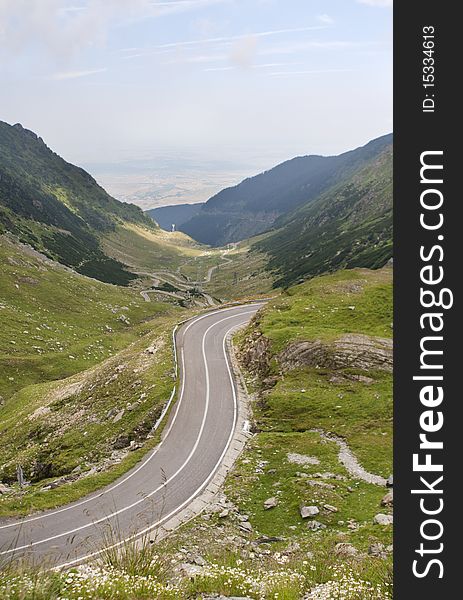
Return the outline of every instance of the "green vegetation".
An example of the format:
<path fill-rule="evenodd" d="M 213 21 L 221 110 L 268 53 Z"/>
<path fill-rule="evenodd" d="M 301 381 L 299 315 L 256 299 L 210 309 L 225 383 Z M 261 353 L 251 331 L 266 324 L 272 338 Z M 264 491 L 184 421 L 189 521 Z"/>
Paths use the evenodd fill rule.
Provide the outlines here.
<path fill-rule="evenodd" d="M 373 271 L 356 269 L 340 271 L 333 274 L 318 277 L 305 283 L 288 289 L 279 297 L 268 304 L 260 319 L 260 330 L 272 343 L 272 350 L 277 353 L 290 342 L 300 339 L 317 339 L 329 341 L 344 334 L 355 333 L 391 338 L 392 334 L 391 326 L 393 318 L 392 295 L 392 271 L 388 269 Z"/>
<path fill-rule="evenodd" d="M 254 177 L 248 178 L 237 185 L 223 190 L 207 201 L 202 207 L 200 212 L 178 227 L 183 231 L 198 241 L 215 246 L 219 246 L 249 238 L 281 224 L 285 217 L 302 206 L 309 206 L 328 190 L 333 188 L 372 161 L 379 155 L 384 148 L 391 145 L 392 135 L 386 135 L 372 141 L 364 146 L 337 156 L 302 156 L 287 161 Z M 311 247 L 306 246 L 303 255 Z"/>
<path fill-rule="evenodd" d="M 254 561 L 246 564 L 237 556 L 230 556 L 206 564 L 197 576 L 179 578 L 172 568 L 168 555 L 160 556 L 152 546 L 147 545 L 137 552 L 143 556 L 140 570 L 140 557 L 134 564 L 132 551 L 125 549 L 114 567 L 113 560 L 103 559 L 99 565 L 83 566 L 64 573 L 49 573 L 14 570 L 0 575 L 0 591 L 4 600 L 110 600 L 116 598 L 122 600 L 199 600 L 205 594 L 222 594 L 235 597 L 247 597 L 257 600 L 300 600 L 304 593 L 312 590 L 311 595 L 304 597 L 310 600 L 365 600 L 390 600 L 392 596 L 390 582 L 385 579 L 385 570 L 379 561 L 370 561 L 366 564 L 353 561 L 340 567 L 326 551 L 323 558 L 313 560 L 294 559 L 284 566 L 271 555 L 264 565 Z"/>
<path fill-rule="evenodd" d="M 177 291 L 178 285 L 189 286 L 199 285 L 203 291 L 215 298 L 224 301 L 250 298 L 264 294 L 271 290 L 274 281 L 271 273 L 266 269 L 267 258 L 262 252 L 250 251 L 251 244 L 261 238 L 254 238 L 225 249 L 212 249 L 197 243 L 181 232 L 166 232 L 162 230 L 153 231 L 136 225 L 117 226 L 117 230 L 105 236 L 104 247 L 107 254 L 123 263 L 134 272 L 146 277 L 151 273 L 160 273 L 168 279 L 167 287 L 161 285 L 157 287 L 166 291 Z M 143 281 L 148 287 L 151 281 L 149 277 Z"/>
<path fill-rule="evenodd" d="M 146 303 L 136 290 L 109 285 L 87 278 L 48 260 L 7 238 L 3 235 L 0 239 L 0 311 L 2 322 L 0 333 L 0 396 L 6 399 L 27 385 L 64 378 L 95 365 L 123 348 L 151 329 L 147 320 L 164 315 L 173 309 L 162 303 Z"/>
<path fill-rule="evenodd" d="M 247 515 L 257 535 L 300 539 L 309 543 L 308 550 L 317 552 L 321 536 L 354 543 L 358 550 L 366 552 L 370 544 L 376 541 L 390 544 L 390 531 L 373 524 L 373 518 L 380 510 L 380 502 L 385 493 L 384 488 L 358 480 L 351 476 L 339 462 L 337 445 L 322 438 L 319 433 L 309 430 L 304 432 L 272 433 L 262 432 L 250 444 L 228 481 L 225 491 L 229 499 L 239 506 L 241 512 Z M 316 505 L 321 511 L 315 518 L 327 528 L 313 533 L 307 529 L 308 521 L 301 518 L 299 511 L 301 505 Z M 317 459 L 313 464 L 292 464 L 288 458 L 292 453 Z M 270 510 L 264 510 L 264 500 L 277 496 L 278 505 Z M 324 505 L 335 506 L 336 512 L 324 509 Z M 357 525 L 355 531 L 350 527 L 353 522 Z"/>
<path fill-rule="evenodd" d="M 392 378 L 389 361 L 379 364 L 375 352 L 382 342 L 387 355 L 392 334 L 392 270 L 342 269 L 356 266 L 382 267 L 392 254 L 390 135 L 339 157 L 302 157 L 216 195 L 193 219 L 199 238 L 217 244 L 259 232 L 273 225 L 279 229 L 224 248 L 205 247 L 182 233 L 163 231 L 136 207 L 115 201 L 84 171 L 65 162 L 30 131 L 0 123 L 0 316 L 0 483 L 0 516 L 21 515 L 66 504 L 115 481 L 160 441 L 161 429 L 152 431 L 176 383 L 171 340 L 173 325 L 197 312 L 179 307 L 185 297 L 234 301 L 273 295 L 263 310 L 235 340 L 249 390 L 253 393 L 253 437 L 224 484 L 226 510 L 219 503 L 160 543 L 124 544 L 120 551 L 106 551 L 98 562 L 57 575 L 8 565 L 0 575 L 0 596 L 6 600 L 195 599 L 209 593 L 245 596 L 258 600 L 318 600 L 329 598 L 391 600 L 391 527 L 376 524 L 373 516 L 393 510 L 380 504 L 386 490 L 381 482 L 392 470 Z M 146 289 L 183 294 L 180 298 L 159 295 L 166 302 L 146 301 L 139 292 Z M 16 483 L 16 465 L 21 464 L 28 484 L 22 488 Z M 301 517 L 301 506 L 317 507 L 316 519 Z M 351 459 L 340 461 L 339 447 L 345 443 Z M 184 567 L 185 556 L 191 557 L 187 564 L 201 567 L 193 575 Z M 356 360 L 355 344 L 364 339 L 361 361 Z M 339 343 L 348 336 L 353 350 Z M 356 459 L 364 471 L 351 468 Z"/>
<path fill-rule="evenodd" d="M 373 521 L 376 514 L 390 512 L 390 508 L 380 505 L 387 488 L 362 479 L 340 461 L 338 443 L 330 435 L 346 441 L 355 458 L 368 472 L 388 478 L 392 468 L 392 376 L 388 370 L 316 366 L 285 363 L 284 370 L 280 363 L 288 347 L 297 342 L 318 340 L 323 344 L 330 344 L 348 333 L 390 338 L 392 314 L 392 274 L 390 269 L 372 271 L 356 269 L 316 278 L 304 284 L 290 288 L 278 298 L 269 302 L 247 329 L 235 337 L 244 366 L 248 387 L 254 393 L 253 412 L 255 435 L 227 480 L 224 492 L 240 513 L 247 515 L 252 526 L 251 539 L 271 539 L 271 552 L 284 557 L 287 548 L 295 544 L 296 548 L 285 559 L 289 565 L 309 553 L 308 563 L 314 568 L 312 584 L 324 584 L 333 594 L 319 597 L 383 598 L 391 576 L 391 527 L 378 525 Z M 339 595 L 353 575 L 345 575 L 345 568 L 351 568 L 352 562 L 369 573 L 361 577 L 372 589 L 357 589 L 357 595 Z M 315 518 L 301 519 L 300 506 L 315 506 L 319 511 Z M 271 498 L 277 499 L 273 508 L 265 509 L 264 502 Z M 381 548 L 382 558 L 376 558 L 371 548 Z M 216 516 L 215 525 L 219 526 L 224 519 Z M 314 519 L 317 523 L 315 528 L 307 527 Z M 382 591 L 375 597 L 377 583 Z"/>
<path fill-rule="evenodd" d="M 222 254 L 221 260 L 216 260 L 217 268 L 214 272 L 210 283 L 204 287 L 212 296 L 225 300 L 250 299 L 271 293 L 275 295 L 275 290 L 272 290 L 274 279 L 271 273 L 266 268 L 268 260 L 265 254 L 250 249 L 253 242 L 257 237 L 235 245 L 229 250 Z"/>
<path fill-rule="evenodd" d="M 0 233 L 8 231 L 19 237 L 19 239 L 63 264 L 73 267 L 79 272 L 110 283 L 125 285 L 135 277 L 125 270 L 122 264 L 105 255 L 100 246 L 101 234 L 114 230 L 118 223 L 135 223 L 156 230 L 157 225 L 136 206 L 119 202 L 107 194 L 87 172 L 68 163 L 48 148 L 43 141 L 34 134 L 18 125 L 12 126 L 0 121 Z"/>
<path fill-rule="evenodd" d="M 2 321 L 0 336 L 0 482 L 13 483 L 16 479 L 16 464 L 22 464 L 26 479 L 33 482 L 21 492 L 14 487 L 12 493 L 0 496 L 0 514 L 18 514 L 66 503 L 111 482 L 136 463 L 157 438 L 146 441 L 151 428 L 173 388 L 171 334 L 174 324 L 186 314 L 178 308 L 165 303 L 145 302 L 137 290 L 109 285 L 85 277 L 49 260 L 6 236 L 0 236 L 0 261 L 3 266 L 0 276 L 0 310 Z M 42 491 L 49 485 L 55 486 L 59 477 L 57 488 Z M 115 417 L 123 411 L 120 420 Z"/>
<path fill-rule="evenodd" d="M 292 343 L 304 340 L 317 340 L 328 344 L 348 333 L 387 338 L 392 337 L 392 270 L 385 269 L 376 271 L 360 270 L 344 271 L 314 279 L 304 284 L 291 288 L 279 298 L 270 302 L 261 312 L 257 325 L 258 329 L 269 342 L 267 361 L 269 371 L 258 374 L 258 379 L 252 382 L 261 398 L 253 411 L 260 429 L 269 432 L 302 432 L 320 428 L 345 438 L 363 466 L 385 477 L 391 473 L 392 464 L 392 372 L 372 368 L 366 372 L 354 365 L 341 368 L 313 365 L 289 367 L 282 373 L 278 364 L 278 355 Z M 270 388 L 262 379 L 272 374 L 277 377 Z M 246 334 L 241 334 L 241 345 L 246 345 Z"/>
<path fill-rule="evenodd" d="M 174 387 L 171 336 L 174 318 L 158 318 L 150 323 L 150 332 L 113 357 L 94 368 L 63 381 L 26 387 L 10 398 L 3 409 L 0 430 L 2 441 L 0 452 L 0 479 L 7 483 L 13 483 L 16 478 L 16 464 L 22 464 L 26 477 L 33 483 L 20 494 L 0 496 L 0 514 L 23 513 L 68 502 L 111 481 L 135 464 L 153 443 L 151 439 L 145 444 L 151 431 Z M 59 477 L 56 489 L 47 489 L 48 485 L 56 486 Z"/>
<path fill-rule="evenodd" d="M 336 433 L 347 440 L 351 449 L 366 469 L 387 478 L 392 470 L 391 444 L 392 440 L 392 374 L 378 372 L 374 374 L 373 382 L 367 385 L 361 381 L 351 380 L 347 378 L 336 378 L 326 369 L 299 369 L 287 373 L 266 398 L 262 407 L 256 407 L 255 414 L 263 431 L 302 432 L 317 428 Z"/>
<path fill-rule="evenodd" d="M 146 270 L 153 271 L 167 270 L 173 273 L 187 261 L 204 255 L 207 249 L 180 232 L 173 233 L 158 229 L 154 231 L 146 227 L 132 224 L 119 226 L 112 232 L 106 235 L 102 244 L 106 253 L 136 271 L 142 271 Z"/>
<path fill-rule="evenodd" d="M 275 224 L 281 227 L 255 246 L 258 249 L 270 255 L 269 268 L 277 271 L 276 286 L 287 286 L 319 274 L 342 269 L 358 267 L 380 268 L 392 257 L 392 145 L 388 144 L 379 154 L 372 157 L 352 174 L 294 212 L 285 216 Z"/>

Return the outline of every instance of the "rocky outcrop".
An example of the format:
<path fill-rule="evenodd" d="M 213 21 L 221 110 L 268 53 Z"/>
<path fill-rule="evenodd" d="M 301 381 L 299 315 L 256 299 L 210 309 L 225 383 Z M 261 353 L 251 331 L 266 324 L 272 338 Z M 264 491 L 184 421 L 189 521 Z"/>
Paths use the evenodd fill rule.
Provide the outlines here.
<path fill-rule="evenodd" d="M 242 365 L 249 371 L 257 375 L 262 379 L 266 378 L 270 373 L 270 363 L 272 356 L 270 348 L 270 340 L 263 335 L 257 327 L 252 329 L 251 333 L 247 335 L 245 340 L 238 354 L 238 357 Z"/>
<path fill-rule="evenodd" d="M 277 357 L 278 364 L 283 372 L 306 366 L 332 369 L 353 368 L 367 371 L 376 370 L 391 372 L 393 363 L 392 352 L 392 340 L 360 334 L 347 334 L 329 343 L 324 343 L 319 340 L 311 341 L 296 341 L 289 344 Z"/>

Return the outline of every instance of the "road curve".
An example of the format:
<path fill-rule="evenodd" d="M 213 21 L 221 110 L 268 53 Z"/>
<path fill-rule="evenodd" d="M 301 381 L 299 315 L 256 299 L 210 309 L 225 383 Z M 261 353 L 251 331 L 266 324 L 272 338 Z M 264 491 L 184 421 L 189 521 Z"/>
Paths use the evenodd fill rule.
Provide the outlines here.
<path fill-rule="evenodd" d="M 154 530 L 184 508 L 205 489 L 217 470 L 228 448 L 236 426 L 238 409 L 234 382 L 224 340 L 233 330 L 249 321 L 261 305 L 256 303 L 219 310 L 194 318 L 180 327 L 176 335 L 181 381 L 179 397 L 172 408 L 159 445 L 138 465 L 115 483 L 92 495 L 64 507 L 30 516 L 20 520 L 1 520 L 0 525 L 0 565 L 17 558 L 26 558 L 31 564 L 49 567 L 70 566 L 97 554 L 105 547 L 131 539 Z"/>

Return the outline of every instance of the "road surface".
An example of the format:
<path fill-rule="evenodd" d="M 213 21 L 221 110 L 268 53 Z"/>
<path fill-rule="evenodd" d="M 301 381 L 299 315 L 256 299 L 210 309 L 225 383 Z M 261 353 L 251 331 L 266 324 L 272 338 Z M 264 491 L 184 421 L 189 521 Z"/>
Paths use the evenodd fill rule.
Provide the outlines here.
<path fill-rule="evenodd" d="M 217 470 L 229 445 L 236 426 L 238 409 L 234 382 L 226 350 L 225 339 L 234 329 L 249 321 L 261 305 L 253 304 L 219 310 L 194 318 L 179 328 L 176 338 L 181 380 L 179 397 L 171 410 L 160 445 L 148 454 L 140 464 L 112 485 L 88 497 L 61 508 L 27 517 L 22 520 L 1 520 L 0 525 L 0 564 L 4 564 L 13 558 L 24 557 L 32 564 L 49 567 L 70 566 L 99 553 L 101 548 L 150 533 L 184 508 L 205 489 Z"/>

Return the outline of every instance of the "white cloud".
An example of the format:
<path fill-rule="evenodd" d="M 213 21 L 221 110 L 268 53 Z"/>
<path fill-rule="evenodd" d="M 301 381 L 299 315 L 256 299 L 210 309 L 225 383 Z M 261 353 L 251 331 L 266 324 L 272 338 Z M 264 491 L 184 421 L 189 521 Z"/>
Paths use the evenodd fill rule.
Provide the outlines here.
<path fill-rule="evenodd" d="M 103 42 L 109 25 L 116 17 L 125 16 L 133 11 L 147 6 L 147 0 L 131 0 L 130 5 L 122 0 L 89 0 L 84 4 L 66 4 L 59 0 L 42 0 L 34 2 L 27 0 L 1 0 L 0 5 L 0 52 L 8 53 L 17 56 L 27 49 L 41 50 L 53 55 L 57 60 L 63 62 L 81 49 L 90 45 Z"/>
<path fill-rule="evenodd" d="M 230 2 L 230 0 L 173 0 L 169 1 L 165 0 L 166 1 L 158 1 L 148 2 L 151 8 L 155 9 L 157 15 L 161 16 L 205 8 L 215 4 L 221 4 Z"/>
<path fill-rule="evenodd" d="M 289 71 L 285 71 L 271 72 L 265 75 L 267 76 L 272 77 L 284 77 L 306 75 L 328 74 L 337 73 L 341 73 L 352 72 L 352 69 L 321 69 L 317 70 L 309 70 Z"/>
<path fill-rule="evenodd" d="M 322 23 L 327 25 L 331 25 L 334 24 L 334 20 L 330 15 L 326 14 L 321 14 L 317 16 L 317 20 Z"/>
<path fill-rule="evenodd" d="M 292 33 L 300 33 L 325 29 L 323 24 L 318 26 L 313 26 L 293 28 L 253 32 L 246 34 L 206 38 L 191 40 L 170 42 L 156 45 L 149 48 L 133 48 L 120 50 L 120 52 L 132 52 L 132 58 L 152 55 L 167 50 L 174 50 L 212 44 L 232 44 L 235 42 L 245 41 L 251 38 L 264 38 Z"/>
<path fill-rule="evenodd" d="M 50 79 L 57 80 L 61 80 L 74 79 L 102 73 L 107 71 L 107 68 L 100 68 L 100 69 L 73 71 L 60 72 L 53 75 Z"/>
<path fill-rule="evenodd" d="M 203 69 L 204 72 L 217 72 L 226 71 L 235 70 L 235 67 L 229 66 L 225 67 L 214 67 Z"/>
<path fill-rule="evenodd" d="M 170 2 L 153 2 L 149 0 L 85 0 L 81 2 L 61 0 L 0 0 L 0 52 L 16 57 L 30 49 L 48 52 L 58 62 L 65 63 L 80 51 L 90 46 L 104 45 L 110 28 L 116 24 L 124 24 L 135 20 L 158 17 L 173 12 L 196 9 L 227 0 L 185 0 Z"/>
<path fill-rule="evenodd" d="M 280 43 L 264 48 L 260 51 L 260 55 L 265 56 L 272 56 L 298 54 L 312 50 L 316 50 L 325 51 L 334 50 L 370 48 L 377 46 L 382 46 L 381 42 L 333 40 L 324 41 L 312 40 L 307 41 L 297 42 L 288 42 Z"/>
<path fill-rule="evenodd" d="M 393 0 L 357 0 L 359 3 L 368 5 L 372 6 L 385 7 L 392 7 L 393 5 Z"/>

